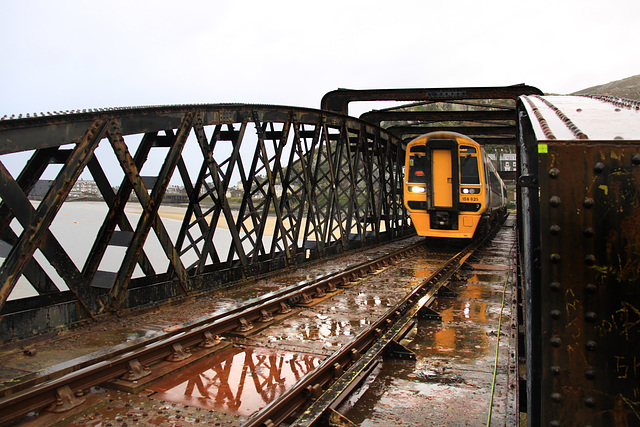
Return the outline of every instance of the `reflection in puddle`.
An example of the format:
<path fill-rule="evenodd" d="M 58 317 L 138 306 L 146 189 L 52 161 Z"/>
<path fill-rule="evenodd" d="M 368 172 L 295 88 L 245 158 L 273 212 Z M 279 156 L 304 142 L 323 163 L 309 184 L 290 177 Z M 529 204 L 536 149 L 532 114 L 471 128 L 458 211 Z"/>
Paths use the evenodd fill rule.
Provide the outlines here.
<path fill-rule="evenodd" d="M 350 337 L 356 335 L 359 330 L 371 323 L 368 319 L 346 319 L 338 320 L 319 315 L 314 318 L 308 319 L 293 319 L 287 323 L 286 328 L 279 330 L 279 333 L 273 333 L 269 335 L 270 342 L 287 341 L 295 341 L 299 342 L 312 341 L 323 341 L 333 337 Z"/>
<path fill-rule="evenodd" d="M 467 279 L 467 281 L 472 282 L 504 282 L 506 278 L 498 274 L 476 274 L 471 277 Z"/>
<path fill-rule="evenodd" d="M 320 364 L 322 358 L 312 355 L 278 351 L 259 348 L 232 348 L 212 357 L 197 363 L 178 374 L 158 382 L 151 389 L 158 392 L 152 396 L 159 399 L 226 413 L 249 416 L 279 396 L 308 372 Z"/>
<path fill-rule="evenodd" d="M 450 299 L 436 300 L 432 308 L 442 316 L 442 323 L 429 322 L 423 327 L 419 329 L 418 338 L 409 346 L 414 352 L 426 358 L 427 353 L 431 357 L 451 357 L 463 360 L 478 360 L 486 356 L 489 351 L 489 341 L 482 325 L 489 323 L 493 307 L 501 308 L 496 304 L 484 298 L 491 294 L 487 287 L 470 281 L 456 299 Z"/>

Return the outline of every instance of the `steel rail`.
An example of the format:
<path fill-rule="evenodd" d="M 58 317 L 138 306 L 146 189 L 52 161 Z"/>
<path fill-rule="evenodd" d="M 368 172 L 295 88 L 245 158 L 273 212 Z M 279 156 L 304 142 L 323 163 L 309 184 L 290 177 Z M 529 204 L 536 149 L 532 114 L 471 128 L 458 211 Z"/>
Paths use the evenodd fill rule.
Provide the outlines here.
<path fill-rule="evenodd" d="M 416 291 L 410 295 L 406 301 L 411 305 L 397 321 L 369 348 L 367 352 L 315 401 L 311 405 L 291 426 L 302 427 L 308 427 L 316 425 L 321 422 L 342 403 L 375 366 L 376 361 L 387 347 L 405 333 L 415 317 L 424 307 L 428 307 L 432 304 L 443 285 L 461 268 L 465 261 L 500 228 L 496 227 L 487 235 L 475 241 L 453 257 L 448 265 L 443 266 L 431 277 L 425 280 Z"/>
<path fill-rule="evenodd" d="M 272 315 L 282 309 L 283 304 L 287 307 L 315 296 L 337 291 L 337 286 L 346 285 L 392 263 L 397 263 L 402 257 L 410 255 L 424 244 L 420 242 L 326 276 L 309 280 L 255 300 L 222 314 L 177 329 L 168 334 L 84 362 L 72 368 L 66 368 L 57 378 L 55 373 L 46 374 L 46 379 L 34 379 L 1 391 L 4 397 L 0 399 L 0 425 L 20 419 L 30 412 L 42 410 L 60 401 L 60 391 L 67 386 L 74 395 L 81 396 L 87 389 L 127 374 L 131 369 L 131 362 L 144 366 L 150 366 L 171 356 L 175 351 L 176 345 L 186 349 L 194 348 L 207 340 L 209 336 L 223 335 L 235 331 L 239 325 L 250 325 L 262 318 L 265 314 Z"/>
<path fill-rule="evenodd" d="M 474 240 L 465 248 L 454 256 L 428 278 L 423 281 L 407 296 L 361 333 L 350 343 L 327 359 L 276 400 L 255 414 L 245 423 L 243 427 L 266 427 L 278 425 L 293 416 L 299 416 L 293 425 L 300 426 L 311 426 L 320 421 L 327 411 L 338 405 L 342 395 L 353 388 L 353 383 L 361 378 L 363 372 L 368 372 L 373 362 L 387 346 L 408 324 L 421 308 L 432 303 L 437 293 L 449 279 L 462 265 L 469 256 L 499 229 L 499 225 L 483 237 Z"/>

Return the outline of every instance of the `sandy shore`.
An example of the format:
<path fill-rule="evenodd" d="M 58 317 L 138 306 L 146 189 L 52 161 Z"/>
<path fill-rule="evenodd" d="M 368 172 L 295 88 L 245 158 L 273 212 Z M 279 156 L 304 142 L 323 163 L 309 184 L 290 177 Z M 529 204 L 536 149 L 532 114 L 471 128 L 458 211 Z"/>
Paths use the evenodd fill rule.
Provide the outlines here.
<path fill-rule="evenodd" d="M 179 206 L 160 206 L 158 213 L 161 218 L 174 220 L 182 222 L 184 218 L 187 208 Z M 264 234 L 266 236 L 273 236 L 277 222 L 275 216 L 269 216 L 267 219 L 267 223 L 265 227 Z M 127 206 L 125 210 L 127 214 L 141 215 L 143 209 L 139 206 Z M 224 216 L 222 214 L 217 221 L 216 228 L 229 230 L 229 226 Z M 254 228 L 251 219 L 245 222 L 248 229 Z M 213 214 L 206 216 L 207 223 L 210 223 Z M 237 218 L 237 211 L 232 211 L 234 222 Z M 191 220 L 194 219 L 193 215 Z"/>

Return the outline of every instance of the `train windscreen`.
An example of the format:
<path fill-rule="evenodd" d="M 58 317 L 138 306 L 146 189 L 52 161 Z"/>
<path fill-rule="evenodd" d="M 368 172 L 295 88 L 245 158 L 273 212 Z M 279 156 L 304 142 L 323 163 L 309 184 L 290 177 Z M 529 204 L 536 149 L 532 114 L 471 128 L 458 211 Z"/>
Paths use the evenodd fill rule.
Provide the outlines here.
<path fill-rule="evenodd" d="M 461 153 L 460 158 L 460 166 L 461 184 L 480 184 L 478 162 L 478 158 L 474 155 Z"/>
<path fill-rule="evenodd" d="M 411 155 L 409 159 L 408 183 L 421 184 L 426 184 L 426 174 L 427 168 L 426 155 L 426 147 L 423 145 L 419 145 L 411 148 Z M 412 154 L 414 153 L 421 153 L 419 154 Z"/>

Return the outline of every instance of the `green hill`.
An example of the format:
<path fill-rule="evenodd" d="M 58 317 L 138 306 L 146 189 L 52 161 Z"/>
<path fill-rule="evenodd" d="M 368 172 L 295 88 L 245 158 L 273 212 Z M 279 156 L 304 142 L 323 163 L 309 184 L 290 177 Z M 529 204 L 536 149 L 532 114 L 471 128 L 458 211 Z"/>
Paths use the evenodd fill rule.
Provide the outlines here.
<path fill-rule="evenodd" d="M 576 95 L 604 95 L 635 100 L 640 100 L 640 75 L 630 77 L 585 89 L 572 93 Z"/>

